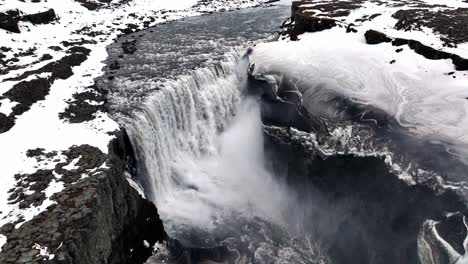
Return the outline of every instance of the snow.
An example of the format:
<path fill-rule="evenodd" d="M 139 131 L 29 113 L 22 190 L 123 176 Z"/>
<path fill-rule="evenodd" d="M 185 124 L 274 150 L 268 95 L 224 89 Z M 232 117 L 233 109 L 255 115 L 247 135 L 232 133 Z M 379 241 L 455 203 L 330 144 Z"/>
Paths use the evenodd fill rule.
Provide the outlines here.
<path fill-rule="evenodd" d="M 145 240 L 143 240 L 143 244 L 145 248 L 149 248 L 150 246 L 150 244 Z"/>
<path fill-rule="evenodd" d="M 456 72 L 452 75 L 447 74 L 454 71 L 454 66 L 450 60 L 429 60 L 405 47 L 401 53 L 395 53 L 396 48 L 389 43 L 384 43 L 377 45 L 366 45 L 363 35 L 346 33 L 344 29 L 336 27 L 332 29 L 320 32 L 303 34 L 297 42 L 284 41 L 261 44 L 256 47 L 252 56 L 252 61 L 256 66 L 256 73 L 265 73 L 280 72 L 289 77 L 293 77 L 305 86 L 310 87 L 310 91 L 302 91 L 305 99 L 319 88 L 324 93 L 337 93 L 383 110 L 398 120 L 401 125 L 420 135 L 434 137 L 440 140 L 451 140 L 468 144 L 468 135 L 466 131 L 468 124 L 468 104 L 465 98 L 468 97 L 468 90 L 466 86 L 468 79 L 467 72 Z M 389 62 L 396 60 L 393 64 Z"/>
<path fill-rule="evenodd" d="M 59 162 L 64 162 L 64 157 L 60 153 L 75 145 L 87 144 L 99 148 L 103 153 L 108 153 L 108 144 L 113 137 L 110 133 L 120 128 L 106 113 L 98 113 L 96 119 L 84 123 L 72 124 L 60 119 L 58 115 L 66 109 L 68 100 L 72 99 L 74 94 L 85 91 L 94 83 L 93 79 L 103 74 L 104 61 L 107 56 L 106 48 L 120 33 L 118 29 L 125 29 L 130 22 L 143 28 L 140 17 L 156 19 L 149 26 L 159 23 L 222 9 L 228 10 L 238 8 L 244 8 L 256 5 L 263 0 L 249 1 L 233 0 L 228 2 L 217 0 L 211 1 L 209 5 L 191 8 L 198 0 L 179 0 L 175 1 L 157 0 L 135 0 L 119 7 L 115 6 L 94 11 L 89 11 L 74 0 L 51 0 L 34 3 L 12 0 L 0 1 L 0 12 L 12 9 L 18 9 L 26 14 L 41 12 L 53 8 L 59 20 L 49 24 L 36 25 L 26 22 L 20 22 L 21 34 L 16 34 L 0 29 L 1 46 L 9 47 L 13 50 L 4 53 L 7 59 L 14 58 L 16 53 L 35 48 L 34 55 L 21 57 L 16 65 L 24 67 L 0 76 L 0 96 L 11 88 L 19 81 L 4 81 L 9 78 L 20 76 L 23 72 L 38 69 L 46 64 L 66 56 L 65 49 L 56 52 L 48 47 L 53 46 L 63 47 L 62 41 L 74 41 L 82 39 L 96 41 L 96 44 L 82 44 L 91 51 L 88 59 L 79 66 L 73 68 L 74 75 L 66 80 L 56 80 L 45 99 L 32 105 L 29 111 L 17 117 L 15 126 L 5 133 L 0 134 L 0 159 L 3 163 L 0 167 L 1 182 L 0 187 L 0 225 L 23 218 L 28 221 L 54 203 L 50 198 L 55 193 L 62 191 L 64 187 L 59 175 L 44 192 L 47 198 L 41 206 L 20 210 L 17 204 L 8 204 L 9 190 L 14 187 L 16 182 L 13 176 L 18 173 L 32 173 L 40 169 L 52 169 Z M 26 150 L 42 148 L 47 152 L 59 151 L 59 161 L 48 160 L 40 162 L 34 159 L 26 157 Z M 15 103 L 2 98 L 0 108 L 0 113 L 10 114 Z M 76 32 L 88 26 L 98 36 L 92 37 Z M 54 58 L 40 63 L 39 58 L 45 54 L 49 54 Z M 64 168 L 75 169 L 76 160 Z M 83 175 L 82 179 L 94 174 L 92 171 Z M 40 77 L 48 77 L 51 73 L 42 73 Z M 33 74 L 28 80 L 39 77 Z M 163 12 L 163 10 L 173 10 L 170 12 Z M 23 223 L 18 223 L 17 228 Z"/>
<path fill-rule="evenodd" d="M 0 113 L 2 113 L 8 116 L 12 111 L 12 108 L 19 103 L 15 102 L 13 102 L 6 98 L 7 99 L 0 100 Z"/>
<path fill-rule="evenodd" d="M 51 260 L 55 258 L 55 255 L 49 253 L 49 249 L 47 247 L 43 246 L 40 245 L 36 243 L 33 247 L 35 249 L 39 250 L 39 255 L 47 258 L 47 260 Z"/>
<path fill-rule="evenodd" d="M 360 8 L 351 11 L 349 15 L 345 17 L 333 18 L 339 20 L 343 24 L 354 24 L 359 33 L 363 33 L 368 30 L 371 29 L 384 32 L 391 37 L 398 38 L 396 37 L 416 40 L 431 47 L 448 52 L 457 54 L 468 59 L 468 43 L 462 43 L 455 48 L 447 47 L 441 39 L 440 40 L 441 35 L 429 28 L 422 26 L 420 30 L 414 30 L 404 31 L 395 29 L 394 27 L 398 20 L 391 16 L 399 10 L 418 9 L 409 5 L 394 7 L 392 5 L 393 1 L 381 2 L 377 3 L 375 2 L 367 1 L 362 4 Z M 445 4 L 451 9 L 461 7 L 468 7 L 468 3 L 457 0 L 425 0 L 428 4 L 435 5 Z M 382 14 L 369 21 L 357 22 L 356 19 L 362 19 L 365 15 L 370 16 L 375 14 Z M 305 4 L 301 7 L 311 7 L 310 11 L 320 14 L 324 13 L 319 10 L 311 8 L 316 4 Z M 431 10 L 443 10 L 448 8 L 433 7 Z"/>

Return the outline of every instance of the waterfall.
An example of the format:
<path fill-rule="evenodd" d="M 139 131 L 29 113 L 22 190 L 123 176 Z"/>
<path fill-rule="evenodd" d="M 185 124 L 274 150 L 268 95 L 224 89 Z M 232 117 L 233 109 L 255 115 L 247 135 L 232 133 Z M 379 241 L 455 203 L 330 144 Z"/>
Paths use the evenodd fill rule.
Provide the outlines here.
<path fill-rule="evenodd" d="M 214 228 L 220 219 L 238 211 L 248 215 L 270 217 L 275 213 L 277 219 L 281 219 L 281 212 L 276 207 L 285 200 L 280 194 L 282 187 L 265 168 L 264 164 L 262 124 L 260 118 L 259 106 L 256 100 L 243 98 L 243 91 L 246 86 L 248 58 L 237 54 L 220 64 L 207 68 L 195 70 L 193 74 L 168 83 L 164 88 L 156 92 L 147 102 L 142 111 L 138 112 L 128 126 L 128 132 L 136 151 L 145 190 L 148 198 L 156 203 L 168 231 L 187 225 L 187 228 L 207 229 Z"/>
<path fill-rule="evenodd" d="M 163 89 L 159 90 L 150 97 L 141 111 L 136 113 L 127 128 L 136 150 L 142 166 L 144 167 L 145 189 L 151 200 L 158 202 L 158 198 L 170 192 L 175 180 L 172 176 L 172 166 L 174 161 L 182 159 L 181 154 L 199 157 L 203 154 L 212 152 L 213 140 L 225 125 L 226 121 L 232 118 L 235 107 L 239 100 L 244 83 L 245 74 L 241 73 L 243 64 L 238 55 L 231 55 L 226 61 L 210 68 L 196 69 L 192 75 L 183 76 L 176 80 L 168 82 Z"/>

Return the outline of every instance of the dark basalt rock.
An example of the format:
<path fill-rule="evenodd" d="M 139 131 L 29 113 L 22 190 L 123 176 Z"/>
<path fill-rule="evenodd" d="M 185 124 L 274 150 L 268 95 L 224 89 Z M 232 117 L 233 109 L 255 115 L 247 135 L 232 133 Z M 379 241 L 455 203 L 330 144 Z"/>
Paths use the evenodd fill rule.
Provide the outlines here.
<path fill-rule="evenodd" d="M 75 48 L 73 53 L 64 57 L 57 61 L 48 64 L 39 69 L 31 71 L 28 71 L 17 77 L 13 78 L 6 79 L 6 81 L 18 81 L 26 78 L 30 76 L 47 72 L 52 73 L 50 80 L 52 82 L 58 79 L 66 79 L 73 76 L 72 67 L 79 65 L 86 60 L 91 50 L 82 47 L 78 48 L 76 47 L 72 47 Z"/>
<path fill-rule="evenodd" d="M 423 26 L 430 28 L 437 32 L 443 36 L 441 39 L 449 46 L 460 44 L 468 41 L 468 25 L 466 22 L 468 18 L 468 8 L 449 9 L 445 8 L 435 10 L 430 8 L 420 8 L 418 9 L 405 9 L 399 10 L 391 16 L 399 20 L 395 25 L 395 29 L 408 31 L 414 29 L 419 29 Z"/>
<path fill-rule="evenodd" d="M 130 54 L 130 55 L 135 53 L 137 49 L 136 46 L 136 44 L 137 40 L 135 39 L 129 39 L 131 40 L 127 40 L 122 43 L 122 51 L 126 54 Z"/>
<path fill-rule="evenodd" d="M 407 45 L 418 54 L 423 56 L 428 59 L 435 60 L 446 59 L 450 59 L 454 65 L 457 71 L 463 71 L 468 70 L 468 59 L 463 58 L 458 55 L 438 50 L 435 49 L 429 46 L 425 45 L 418 41 L 409 39 L 396 38 L 392 38 L 383 33 L 373 30 L 368 30 L 365 34 L 366 42 L 369 44 L 379 44 L 385 42 L 391 42 L 393 46 L 398 46 Z"/>
<path fill-rule="evenodd" d="M 143 239 L 151 245 L 158 241 L 162 241 L 167 238 L 161 221 L 154 205 L 140 196 L 127 182 L 123 174 L 125 166 L 124 157 L 130 154 L 126 152 L 127 147 L 121 146 L 120 142 L 124 142 L 122 134 L 118 134 L 116 139 L 110 145 L 110 156 L 104 154 L 97 149 L 86 145 L 73 147 L 65 153 L 68 160 L 80 157 L 79 168 L 68 172 L 75 175 L 79 178 L 85 169 L 97 166 L 104 161 L 111 168 L 96 170 L 94 174 L 77 182 L 67 184 L 65 190 L 52 196 L 52 200 L 56 202 L 40 214 L 16 229 L 11 223 L 0 227 L 0 232 L 7 236 L 8 240 L 0 253 L 0 263 L 84 263 L 141 263 L 151 255 L 151 248 L 144 247 Z M 39 255 L 39 250 L 35 249 L 35 244 L 47 247 L 49 253 L 55 255 L 53 259 Z M 35 156 L 44 154 L 42 149 L 30 150 L 29 155 Z M 62 172 L 64 164 L 60 164 L 55 168 Z"/>
<path fill-rule="evenodd" d="M 457 71 L 463 71 L 468 70 L 468 59 L 463 58 L 458 55 L 442 51 L 440 51 L 425 45 L 418 41 L 397 38 L 392 41 L 392 45 L 396 46 L 407 45 L 418 54 L 423 55 L 425 58 L 433 60 L 447 59 L 451 59 L 453 64 L 454 64 Z"/>
<path fill-rule="evenodd" d="M 326 30 L 335 27 L 339 21 L 331 18 L 322 17 L 318 14 L 316 15 L 312 12 L 304 12 L 312 9 L 309 7 L 305 8 L 301 5 L 308 4 L 316 4 L 310 1 L 297 1 L 292 3 L 292 15 L 289 24 L 285 24 L 282 26 L 286 28 L 286 33 L 290 36 L 291 40 L 297 40 L 298 35 L 302 34 L 306 32 L 314 32 Z M 322 10 L 328 10 L 333 13 L 331 17 L 336 16 L 344 16 L 350 13 L 348 11 L 359 7 L 358 2 L 354 3 L 350 2 L 343 2 L 337 3 L 319 4 L 313 7 Z M 346 6 L 339 10 L 345 13 L 336 13 L 336 14 L 331 11 L 336 9 L 336 5 L 344 5 Z"/>
<path fill-rule="evenodd" d="M 383 33 L 373 30 L 369 30 L 365 32 L 365 38 L 367 43 L 370 44 L 379 44 L 385 42 L 390 42 L 393 40 Z"/>
<path fill-rule="evenodd" d="M 109 69 L 112 70 L 116 70 L 120 69 L 120 65 L 118 61 L 116 60 L 112 61 L 109 65 Z"/>
<path fill-rule="evenodd" d="M 297 40 L 298 36 L 306 32 L 314 32 L 326 30 L 332 28 L 337 25 L 337 21 L 333 19 L 316 17 L 306 14 L 302 15 L 297 15 L 293 18 L 294 23 L 292 27 L 288 29 L 291 40 Z"/>
<path fill-rule="evenodd" d="M 21 18 L 23 19 L 21 20 L 30 22 L 33 24 L 46 24 L 51 22 L 57 19 L 55 11 L 52 9 L 47 10 L 47 11 L 34 14 L 26 15 Z"/>
<path fill-rule="evenodd" d="M 13 107 L 13 113 L 9 118 L 13 120 L 15 116 L 20 115 L 29 110 L 30 106 L 39 100 L 43 100 L 48 93 L 53 82 L 58 79 L 67 79 L 73 75 L 72 67 L 77 66 L 86 60 L 90 52 L 90 50 L 83 47 L 73 47 L 69 49 L 71 54 L 64 57 L 57 61 L 49 63 L 41 68 L 36 70 L 28 71 L 17 77 L 8 79 L 5 81 L 19 81 L 33 75 L 40 74 L 46 72 L 51 73 L 50 78 L 38 78 L 28 81 L 23 81 L 16 84 L 8 91 L 1 96 L 0 98 L 8 98 L 12 101 L 20 103 Z M 4 118 L 3 124 L 8 124 L 1 127 L 0 133 L 4 133 L 10 129 L 11 122 L 6 122 Z"/>
<path fill-rule="evenodd" d="M 20 14 L 18 10 L 11 10 L 4 13 L 0 13 L 0 28 L 14 33 L 20 33 L 20 28 L 19 30 L 18 22 L 20 18 Z"/>
<path fill-rule="evenodd" d="M 29 174 L 19 174 L 15 175 L 15 179 L 17 182 L 15 187 L 8 192 L 10 195 L 8 199 L 10 204 L 18 203 L 19 208 L 22 209 L 28 208 L 32 206 L 40 206 L 46 198 L 44 192 L 54 178 L 55 178 L 51 170 L 38 170 L 37 172 Z M 27 189 L 31 193 L 25 194 Z"/>
<path fill-rule="evenodd" d="M 266 124 L 271 124 L 275 123 L 282 126 L 295 127 L 307 132 L 314 131 L 323 130 L 324 126 L 321 121 L 311 116 L 302 104 L 302 95 L 293 84 L 292 85 L 285 80 L 281 82 L 277 81 L 275 77 L 271 76 L 265 76 L 258 74 L 253 76 L 254 65 L 252 65 L 249 71 L 247 92 L 252 95 L 255 95 L 261 97 L 261 113 L 262 121 Z"/>
<path fill-rule="evenodd" d="M 463 214 L 459 213 L 454 213 L 456 214 L 451 215 L 445 219 L 436 224 L 437 231 L 440 236 L 446 241 L 461 255 L 465 254 L 465 250 L 463 247 L 463 243 L 468 234 L 467 235 L 467 230 L 463 222 Z"/>
<path fill-rule="evenodd" d="M 80 3 L 81 5 L 89 10 L 93 11 L 103 7 L 107 4 L 108 4 L 113 0 L 74 0 Z"/>
<path fill-rule="evenodd" d="M 96 44 L 96 41 L 92 40 L 87 40 L 83 38 L 79 39 L 81 40 L 67 41 L 62 41 L 61 43 L 64 47 L 77 46 L 83 45 L 86 44 Z"/>
<path fill-rule="evenodd" d="M 13 118 L 9 117 L 2 113 L 0 113 L 0 133 L 3 133 L 9 130 L 14 126 L 15 122 Z"/>
<path fill-rule="evenodd" d="M 29 109 L 32 104 L 40 100 L 44 100 L 46 95 L 48 95 L 51 84 L 49 79 L 42 78 L 39 78 L 28 81 L 23 81 L 15 85 L 8 91 L 2 97 L 8 98 L 12 101 L 20 103 L 13 107 L 13 115 L 20 115 Z"/>
<path fill-rule="evenodd" d="M 73 100 L 69 101 L 67 107 L 64 112 L 60 113 L 59 117 L 66 120 L 71 123 L 81 123 L 87 121 L 93 120 L 99 112 L 106 112 L 105 101 L 105 96 L 98 91 L 94 90 L 97 87 L 93 86 L 89 88 L 93 89 L 92 90 L 76 94 L 73 95 Z"/>
<path fill-rule="evenodd" d="M 41 61 L 50 60 L 54 58 L 49 54 L 43 54 L 43 55 L 40 59 Z"/>
<path fill-rule="evenodd" d="M 323 2 L 312 0 L 304 0 L 292 2 L 292 14 L 299 13 L 303 13 L 306 9 L 310 14 L 318 16 L 335 17 L 339 17 L 348 16 L 352 10 L 359 8 L 364 1 L 363 0 L 347 1 L 341 1 Z M 321 12 L 313 12 L 318 9 Z"/>
<path fill-rule="evenodd" d="M 23 15 L 17 10 L 11 10 L 4 13 L 0 13 L 0 28 L 14 33 L 20 33 L 20 30 L 17 22 L 22 21 L 29 22 L 33 24 L 46 24 L 51 22 L 57 19 L 55 12 L 52 8 L 46 11 L 34 14 Z"/>

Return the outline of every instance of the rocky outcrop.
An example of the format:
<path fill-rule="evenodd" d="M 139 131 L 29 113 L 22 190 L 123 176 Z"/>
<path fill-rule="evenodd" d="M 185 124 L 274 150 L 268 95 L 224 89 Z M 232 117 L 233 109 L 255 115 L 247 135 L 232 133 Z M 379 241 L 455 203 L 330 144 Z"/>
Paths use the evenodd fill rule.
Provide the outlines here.
<path fill-rule="evenodd" d="M 422 26 L 430 28 L 444 36 L 441 40 L 445 42 L 447 46 L 455 46 L 458 44 L 463 43 L 468 41 L 468 25 L 466 21 L 468 14 L 468 8 L 458 8 L 456 9 L 436 9 L 432 10 L 424 9 L 407 9 L 409 10 L 402 9 L 393 14 L 392 17 L 398 20 L 395 26 L 396 29 L 408 31 L 409 30 L 420 29 Z M 455 26 L 447 26 L 449 25 L 457 25 Z"/>
<path fill-rule="evenodd" d="M 152 248 L 145 246 L 145 242 L 151 245 L 166 238 L 161 221 L 154 205 L 140 196 L 137 191 L 130 186 L 124 177 L 125 161 L 125 156 L 129 154 L 124 134 L 119 134 L 115 140 L 110 144 L 110 153 L 107 157 L 96 149 L 92 150 L 85 146 L 75 148 L 70 154 L 72 158 L 78 155 L 85 157 L 84 166 L 93 161 L 105 159 L 108 169 L 99 169 L 93 175 L 66 185 L 65 190 L 51 197 L 55 203 L 48 207 L 46 211 L 15 229 L 13 224 L 7 224 L 0 228 L 0 232 L 9 239 L 0 252 L 0 263 L 42 263 L 46 261 L 50 263 L 141 263 L 151 255 Z M 81 179 L 82 171 L 78 169 L 63 175 L 71 179 L 76 175 Z"/>
<path fill-rule="evenodd" d="M 53 9 L 49 9 L 49 10 L 33 14 L 23 15 L 20 11 L 16 10 L 11 10 L 4 13 L 0 13 L 0 28 L 14 33 L 20 33 L 20 30 L 18 24 L 20 21 L 29 22 L 33 24 L 46 24 L 56 20 L 57 17 Z"/>
<path fill-rule="evenodd" d="M 46 24 L 51 22 L 57 19 L 56 13 L 55 13 L 54 9 L 49 9 L 49 10 L 42 12 L 37 13 L 28 15 L 24 15 L 22 18 L 22 21 L 26 21 L 31 23 L 34 24 Z"/>
<path fill-rule="evenodd" d="M 468 59 L 467 59 L 455 54 L 438 50 L 431 47 L 423 44 L 419 41 L 409 39 L 397 38 L 392 38 L 383 33 L 373 30 L 368 30 L 365 34 L 365 39 L 368 44 L 379 44 L 385 42 L 391 42 L 393 46 L 398 46 L 407 45 L 418 54 L 424 56 L 425 58 L 433 60 L 450 59 L 454 65 L 456 70 L 461 71 L 468 70 Z"/>
<path fill-rule="evenodd" d="M 2 29 L 15 33 L 20 33 L 20 29 L 19 28 L 18 23 L 20 16 L 20 15 L 19 11 L 15 10 L 11 10 L 4 13 L 0 13 L 0 29 Z"/>
<path fill-rule="evenodd" d="M 367 43 L 370 44 L 378 44 L 386 42 L 390 42 L 393 40 L 383 33 L 373 30 L 368 30 L 367 32 L 366 30 L 365 36 L 364 34 Z"/>
<path fill-rule="evenodd" d="M 15 118 L 29 110 L 32 105 L 38 101 L 43 100 L 49 94 L 50 88 L 55 81 L 61 79 L 67 79 L 73 75 L 73 67 L 80 65 L 87 59 L 89 54 L 91 51 L 89 49 L 79 46 L 73 46 L 67 50 L 68 55 L 56 61 L 51 62 L 36 70 L 26 71 L 22 75 L 5 80 L 8 81 L 20 81 L 9 90 L 0 96 L 0 99 L 7 98 L 13 102 L 19 103 L 13 107 L 12 112 L 9 116 L 0 121 L 0 133 L 4 133 L 13 127 Z M 50 73 L 50 77 L 45 78 L 37 77 L 35 79 L 25 80 L 29 77 L 43 73 Z M 95 109 L 95 107 L 90 108 Z"/>

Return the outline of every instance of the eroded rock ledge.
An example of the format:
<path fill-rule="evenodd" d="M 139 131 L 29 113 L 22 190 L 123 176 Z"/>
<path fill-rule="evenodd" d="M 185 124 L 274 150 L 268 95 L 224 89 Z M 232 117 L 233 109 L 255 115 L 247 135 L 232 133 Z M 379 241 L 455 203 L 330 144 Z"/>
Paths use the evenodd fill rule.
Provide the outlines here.
<path fill-rule="evenodd" d="M 141 197 L 136 190 L 131 187 L 124 176 L 125 161 L 130 153 L 128 143 L 125 139 L 125 133 L 121 132 L 109 145 L 110 152 L 107 156 L 95 148 L 86 145 L 74 147 L 74 151 L 89 149 L 79 152 L 81 156 L 87 155 L 83 166 L 90 162 L 105 159 L 105 164 L 92 175 L 67 186 L 63 191 L 53 196 L 52 200 L 56 202 L 36 217 L 15 229 L 14 224 L 6 224 L 0 228 L 0 232 L 9 239 L 0 252 L 0 263 L 80 263 L 141 263 L 152 254 L 152 248 L 145 246 L 145 240 L 151 245 L 166 238 L 162 223 L 154 204 Z M 70 178 L 74 173 L 80 179 L 82 171 L 79 166 L 76 170 L 68 171 Z"/>

